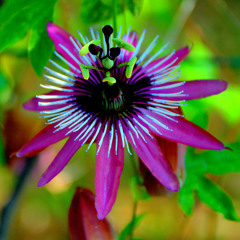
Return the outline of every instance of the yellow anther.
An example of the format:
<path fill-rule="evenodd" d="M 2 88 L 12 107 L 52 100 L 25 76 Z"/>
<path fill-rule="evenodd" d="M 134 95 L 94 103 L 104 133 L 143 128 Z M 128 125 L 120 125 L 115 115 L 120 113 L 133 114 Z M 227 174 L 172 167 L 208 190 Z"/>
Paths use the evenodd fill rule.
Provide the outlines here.
<path fill-rule="evenodd" d="M 137 57 L 133 57 L 128 63 L 128 66 L 126 68 L 126 72 L 125 73 L 127 78 L 130 78 L 132 74 L 133 68 L 137 60 Z"/>
<path fill-rule="evenodd" d="M 88 43 L 82 47 L 79 53 L 80 55 L 84 55 L 89 53 L 89 47 L 91 44 L 98 45 L 100 42 L 100 40 L 98 39 L 94 40 L 93 40 Z"/>
<path fill-rule="evenodd" d="M 110 85 L 112 85 L 116 83 L 116 79 L 112 77 L 107 77 L 103 79 L 102 82 L 106 82 Z"/>
<path fill-rule="evenodd" d="M 118 47 L 125 49 L 131 52 L 134 52 L 135 51 L 135 47 L 131 44 L 121 39 L 117 38 L 114 38 L 112 39 L 113 43 L 114 43 L 118 45 Z"/>

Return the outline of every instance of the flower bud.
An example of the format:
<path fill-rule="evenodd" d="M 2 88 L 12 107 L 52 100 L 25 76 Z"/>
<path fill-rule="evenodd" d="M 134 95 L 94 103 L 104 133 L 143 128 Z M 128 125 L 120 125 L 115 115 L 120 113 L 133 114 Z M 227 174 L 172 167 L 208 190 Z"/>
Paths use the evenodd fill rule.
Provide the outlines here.
<path fill-rule="evenodd" d="M 72 202 L 69 210 L 68 221 L 69 226 L 70 236 L 72 240 L 114 240 L 114 235 L 110 224 L 106 219 L 100 220 L 97 217 L 97 213 L 95 208 L 95 204 L 94 202 L 95 198 L 92 192 L 87 189 L 82 188 L 78 187 L 72 200 Z"/>

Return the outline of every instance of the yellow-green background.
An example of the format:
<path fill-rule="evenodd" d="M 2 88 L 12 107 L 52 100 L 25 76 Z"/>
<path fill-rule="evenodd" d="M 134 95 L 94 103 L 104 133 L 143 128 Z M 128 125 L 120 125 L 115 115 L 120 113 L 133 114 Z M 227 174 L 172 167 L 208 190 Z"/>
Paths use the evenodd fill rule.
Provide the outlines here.
<path fill-rule="evenodd" d="M 220 95 L 200 100 L 189 101 L 187 106 L 183 108 L 186 117 L 205 128 L 228 146 L 234 146 L 234 151 L 227 155 L 240 160 L 239 152 L 240 100 L 240 1 L 236 0 L 144 0 L 139 16 L 135 16 L 126 8 L 124 14 L 119 14 L 117 20 L 118 26 L 122 25 L 124 32 L 129 25 L 140 34 L 146 28 L 145 47 L 159 33 L 161 43 L 171 42 L 166 53 L 186 45 L 190 45 L 192 49 L 187 59 L 181 64 L 182 80 L 209 79 L 223 79 L 229 83 L 228 90 Z M 30 239 L 41 240 L 62 240 L 69 239 L 67 221 L 68 209 L 76 186 L 83 186 L 94 190 L 94 171 L 95 147 L 85 154 L 86 146 L 82 147 L 64 170 L 50 183 L 44 187 L 38 189 L 37 184 L 41 174 L 64 143 L 62 142 L 45 150 L 40 156 L 24 188 L 16 205 L 10 224 L 10 240 L 26 240 Z M 20 160 L 10 164 L 9 156 L 44 126 L 44 120 L 38 119 L 39 114 L 26 111 L 22 107 L 22 103 L 37 94 L 45 91 L 38 86 L 45 81 L 35 73 L 28 59 L 27 51 L 31 30 L 23 39 L 3 51 L 0 56 L 0 97 L 2 142 L 0 146 L 1 161 L 0 170 L 0 210 L 7 203 L 15 186 L 17 173 L 21 170 L 24 160 Z M 158 197 L 139 202 L 137 213 L 147 213 L 145 217 L 134 231 L 134 237 L 144 239 L 240 239 L 240 226 L 238 222 L 227 220 L 220 214 L 215 212 L 199 200 L 196 201 L 192 216 L 186 216 L 179 206 L 177 193 L 167 197 Z M 80 0 L 60 0 L 55 4 L 53 21 L 58 24 L 77 37 L 77 30 L 89 35 L 89 26 L 96 28 L 108 24 L 112 24 L 112 19 L 89 23 Z M 131 219 L 133 203 L 133 199 L 130 189 L 130 179 L 134 173 L 126 153 L 124 170 L 122 176 L 117 200 L 108 218 L 117 232 L 121 231 Z M 221 175 L 208 174 L 207 177 L 223 189 L 231 198 L 238 215 L 240 215 L 240 176 L 237 167 L 229 173 Z M 191 157 L 198 156 L 203 151 L 195 150 Z M 111 1 L 103 0 L 107 7 L 111 7 Z M 229 159 L 222 159 L 224 164 L 228 164 Z M 216 153 L 218 157 L 222 153 Z"/>

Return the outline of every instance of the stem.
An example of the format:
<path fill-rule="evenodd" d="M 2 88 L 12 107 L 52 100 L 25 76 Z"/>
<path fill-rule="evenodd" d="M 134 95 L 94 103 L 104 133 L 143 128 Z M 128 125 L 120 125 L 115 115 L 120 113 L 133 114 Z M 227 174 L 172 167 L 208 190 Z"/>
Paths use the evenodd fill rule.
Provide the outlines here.
<path fill-rule="evenodd" d="M 33 158 L 29 158 L 26 160 L 26 164 L 21 174 L 20 175 L 16 184 L 16 186 L 12 196 L 8 203 L 3 209 L 1 215 L 0 235 L 0 240 L 4 240 L 8 239 L 7 236 L 8 231 L 12 216 L 14 210 L 17 202 L 23 189 L 27 179 L 30 174 L 33 167 L 36 161 L 36 157 L 31 157 Z"/>
<path fill-rule="evenodd" d="M 170 42 L 173 44 L 176 40 L 180 33 L 186 22 L 189 18 L 195 7 L 197 2 L 197 0 L 183 0 L 180 5 L 178 10 L 174 17 L 172 22 L 168 29 L 168 31 L 164 38 L 164 41 L 162 42 Z"/>
<path fill-rule="evenodd" d="M 123 26 L 123 32 L 126 32 L 127 30 L 127 22 L 126 17 L 126 13 L 125 9 L 126 11 L 125 2 L 126 1 L 122 0 L 122 3 L 121 1 L 123 8 L 122 18 Z"/>
<path fill-rule="evenodd" d="M 139 174 L 138 168 L 135 160 L 134 155 L 135 152 L 132 146 L 130 144 L 129 149 L 130 147 L 130 153 L 131 151 L 132 155 L 130 155 L 130 162 L 131 162 L 134 174 L 137 178 L 138 184 L 140 185 L 142 184 L 141 180 L 141 176 Z M 133 234 L 135 223 L 135 221 L 137 210 L 138 201 L 134 199 L 133 207 L 132 216 L 130 227 L 130 232 L 128 236 L 127 235 L 127 240 L 131 240 L 133 238 Z"/>
<path fill-rule="evenodd" d="M 131 240 L 133 237 L 134 226 L 136 215 L 138 202 L 135 200 L 133 206 L 132 218 L 130 228 L 131 230 L 129 234 L 127 239 Z"/>
<path fill-rule="evenodd" d="M 117 0 L 113 0 L 113 25 L 114 33 L 113 31 L 114 37 L 115 39 L 117 36 Z"/>
<path fill-rule="evenodd" d="M 139 171 L 134 157 L 134 153 L 135 153 L 133 148 L 131 145 L 129 147 L 131 153 L 132 151 L 132 155 L 130 155 L 130 162 L 131 162 L 134 174 L 137 178 L 138 184 L 141 185 L 142 185 L 142 183 L 141 179 L 142 179 L 140 175 L 139 176 Z"/>

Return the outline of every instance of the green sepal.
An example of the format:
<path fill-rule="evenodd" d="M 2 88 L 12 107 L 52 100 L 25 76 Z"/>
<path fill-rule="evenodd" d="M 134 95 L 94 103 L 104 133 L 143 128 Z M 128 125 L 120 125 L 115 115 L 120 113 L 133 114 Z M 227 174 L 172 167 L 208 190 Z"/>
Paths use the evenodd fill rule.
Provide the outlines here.
<path fill-rule="evenodd" d="M 137 57 L 133 57 L 128 63 L 128 66 L 126 68 L 126 72 L 125 73 L 127 78 L 130 78 L 132 74 L 133 68 L 137 60 Z"/>
<path fill-rule="evenodd" d="M 94 40 L 93 40 L 88 43 L 82 47 L 79 53 L 80 55 L 84 55 L 89 53 L 89 47 L 91 44 L 98 45 L 100 42 L 100 40 L 98 39 Z"/>
<path fill-rule="evenodd" d="M 80 64 L 80 68 L 82 72 L 83 78 L 87 80 L 89 79 L 89 70 L 86 68 L 84 64 Z"/>
<path fill-rule="evenodd" d="M 117 38 L 114 38 L 112 39 L 113 43 L 114 43 L 118 45 L 118 47 L 125 49 L 131 52 L 134 52 L 135 51 L 135 47 L 131 44 L 121 39 Z"/>

